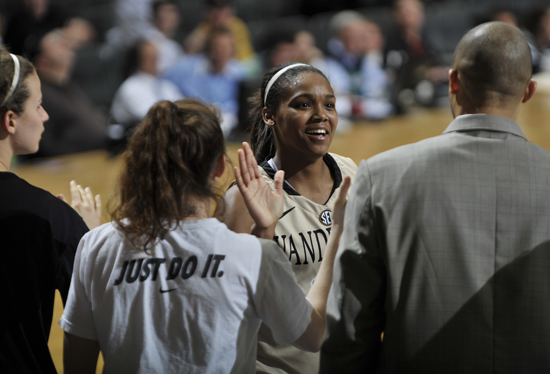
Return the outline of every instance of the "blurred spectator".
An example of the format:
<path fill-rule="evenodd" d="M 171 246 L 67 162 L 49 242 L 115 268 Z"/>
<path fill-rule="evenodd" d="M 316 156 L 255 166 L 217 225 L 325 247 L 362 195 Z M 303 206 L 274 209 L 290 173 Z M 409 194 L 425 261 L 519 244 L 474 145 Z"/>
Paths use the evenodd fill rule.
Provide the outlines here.
<path fill-rule="evenodd" d="M 323 52 L 317 48 L 315 38 L 312 33 L 302 28 L 302 25 L 295 22 L 277 21 L 271 24 L 264 41 L 264 46 L 266 54 L 265 66 L 263 71 L 268 70 L 281 64 L 289 62 L 300 62 L 310 64 L 313 59 L 323 57 Z"/>
<path fill-rule="evenodd" d="M 296 61 L 298 56 L 297 51 L 296 45 L 293 40 L 288 40 L 282 39 L 277 42 L 268 52 L 268 60 L 267 64 L 268 70 L 279 65 L 287 62 Z"/>
<path fill-rule="evenodd" d="M 153 5 L 153 24 L 154 26 L 146 36 L 146 39 L 153 43 L 156 47 L 158 51 L 158 71 L 161 73 L 170 67 L 183 53 L 182 46 L 173 39 L 174 35 L 178 28 L 180 23 L 180 15 L 179 10 L 173 1 L 162 0 L 156 1 Z"/>
<path fill-rule="evenodd" d="M 533 15 L 531 24 L 532 26 L 535 42 L 540 54 L 540 62 L 539 67 L 541 71 L 550 71 L 550 6 L 546 6 L 536 10 Z"/>
<path fill-rule="evenodd" d="M 72 36 L 71 42 L 77 47 L 88 42 L 93 38 L 94 32 L 92 27 L 88 22 L 83 19 L 77 18 L 71 18 L 64 8 L 60 8 L 55 5 L 50 4 L 49 0 L 22 0 L 23 7 L 8 22 L 4 42 L 9 48 L 12 53 L 23 55 L 29 58 L 29 51 L 45 34 L 54 29 L 68 27 L 68 35 Z"/>
<path fill-rule="evenodd" d="M 533 36 L 530 31 L 520 27 L 517 16 L 512 9 L 501 7 L 503 8 L 498 8 L 493 11 L 489 21 L 498 21 L 506 23 L 517 28 L 521 30 L 525 36 L 531 50 L 532 60 L 533 69 L 535 72 L 539 70 L 540 56 Z"/>
<path fill-rule="evenodd" d="M 71 48 L 76 49 L 80 48 L 89 43 L 95 39 L 95 30 L 88 21 L 81 18 L 70 18 L 63 28 L 63 32 Z"/>
<path fill-rule="evenodd" d="M 311 64 L 312 61 L 316 59 L 323 58 L 323 52 L 316 46 L 316 42 L 315 38 L 311 32 L 303 30 L 299 30 L 295 35 L 294 40 L 296 57 L 295 61 L 298 61 L 304 63 Z"/>
<path fill-rule="evenodd" d="M 180 58 L 163 76 L 174 83 L 186 97 L 197 97 L 207 102 L 213 103 L 220 108 L 223 119 L 222 126 L 224 133 L 228 134 L 237 124 L 239 86 L 245 75 L 244 66 L 234 58 L 235 42 L 232 32 L 227 29 L 214 29 L 207 40 L 205 53 Z"/>
<path fill-rule="evenodd" d="M 337 108 L 340 117 L 346 118 L 379 119 L 385 118 L 393 112 L 393 108 L 389 100 L 389 84 L 388 79 L 381 65 L 380 56 L 383 43 L 383 38 L 377 25 L 367 20 L 360 14 L 354 11 L 342 11 L 334 16 L 331 21 L 331 28 L 334 35 L 328 42 L 329 57 L 321 59 L 314 59 L 311 63 L 327 75 L 338 98 L 337 103 Z"/>
<path fill-rule="evenodd" d="M 158 66 L 157 51 L 155 45 L 147 41 L 142 41 L 129 50 L 128 57 L 128 61 L 134 64 L 134 68 L 129 72 L 131 73 L 118 89 L 113 100 L 111 111 L 116 122 L 124 125 L 128 128 L 136 124 L 143 119 L 152 105 L 158 101 L 163 100 L 168 100 L 172 101 L 180 99 L 182 96 L 177 87 L 171 82 L 157 77 L 158 73 L 157 64 Z"/>
<path fill-rule="evenodd" d="M 245 23 L 234 15 L 233 8 L 228 0 L 207 0 L 206 21 L 198 25 L 187 38 L 184 44 L 186 52 L 191 54 L 203 52 L 205 48 L 208 37 L 212 30 L 218 28 L 229 29 L 235 40 L 235 58 L 242 61 L 248 60 L 254 58 L 254 51 L 252 46 L 248 29 Z"/>
<path fill-rule="evenodd" d="M 173 38 L 180 24 L 180 15 L 179 10 L 173 0 L 160 0 L 156 1 L 150 0 L 117 0 L 115 7 L 119 24 L 107 32 L 106 41 L 101 50 L 100 54 L 103 59 L 108 59 L 143 40 L 148 40 L 157 46 L 158 56 L 158 71 L 163 72 L 175 62 L 183 53 L 182 46 L 177 42 Z"/>
<path fill-rule="evenodd" d="M 155 0 L 115 0 L 115 12 L 117 19 L 117 23 L 121 29 L 123 29 L 125 34 L 131 35 L 134 39 L 139 38 L 144 30 L 151 26 L 151 18 L 152 6 Z"/>
<path fill-rule="evenodd" d="M 448 81 L 448 67 L 441 64 L 440 58 L 430 45 L 423 30 L 424 22 L 424 11 L 423 4 L 418 0 L 397 0 L 394 6 L 393 12 L 395 27 L 392 33 L 387 37 L 384 54 L 385 66 L 392 76 L 394 85 L 393 100 L 397 104 L 397 108 L 400 112 L 405 106 L 417 103 L 425 105 L 432 105 L 441 91 L 437 88 L 443 88 L 443 92 L 447 93 L 446 84 L 439 84 Z"/>
<path fill-rule="evenodd" d="M 42 105 L 49 115 L 49 120 L 46 124 L 39 146 L 40 150 L 29 157 L 47 157 L 102 148 L 104 146 L 106 126 L 106 119 L 83 91 L 78 88 L 70 79 L 74 61 L 74 52 L 69 41 L 61 30 L 53 30 L 46 34 L 38 44 L 34 61 L 35 66 L 42 83 L 42 90 L 43 98 Z"/>
<path fill-rule="evenodd" d="M 105 59 L 109 59 L 145 37 L 146 33 L 150 32 L 153 28 L 152 21 L 152 13 L 154 0 L 114 0 L 114 7 L 117 21 L 116 26 L 107 31 L 106 36 L 106 40 L 100 51 L 101 58 Z"/>
<path fill-rule="evenodd" d="M 263 46 L 264 51 L 262 53 L 264 58 L 262 71 L 265 71 L 284 63 L 298 60 L 297 47 L 295 40 L 298 30 L 294 25 L 281 20 L 277 20 L 271 23 L 264 35 Z M 261 77 L 258 77 L 258 83 L 261 83 Z"/>

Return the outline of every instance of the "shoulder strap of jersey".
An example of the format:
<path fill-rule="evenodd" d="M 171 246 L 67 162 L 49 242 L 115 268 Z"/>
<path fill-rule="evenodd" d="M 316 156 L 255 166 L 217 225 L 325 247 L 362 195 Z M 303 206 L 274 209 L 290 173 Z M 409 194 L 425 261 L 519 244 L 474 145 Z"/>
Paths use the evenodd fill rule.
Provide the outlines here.
<path fill-rule="evenodd" d="M 259 166 L 261 167 L 272 180 L 274 180 L 274 178 L 276 171 L 269 165 L 268 160 L 272 158 L 272 156 L 268 156 Z M 285 179 L 283 186 L 283 191 L 289 195 L 297 196 L 301 196 L 300 195 Z"/>
<path fill-rule="evenodd" d="M 340 168 L 335 159 L 328 153 L 323 156 L 323 160 L 329 168 L 332 178 L 334 182 L 334 189 L 337 189 L 340 185 L 342 181 L 342 174 Z M 273 168 L 269 165 L 268 160 L 274 156 L 268 156 L 259 166 L 264 170 L 269 177 L 273 180 L 276 172 Z M 289 195 L 300 196 L 300 194 L 285 180 L 283 187 L 284 191 Z"/>
<path fill-rule="evenodd" d="M 334 190 L 338 188 L 339 188 L 343 178 L 342 177 L 342 173 L 340 168 L 335 159 L 328 153 L 323 156 L 324 163 L 325 162 L 326 163 L 329 169 L 334 182 Z"/>

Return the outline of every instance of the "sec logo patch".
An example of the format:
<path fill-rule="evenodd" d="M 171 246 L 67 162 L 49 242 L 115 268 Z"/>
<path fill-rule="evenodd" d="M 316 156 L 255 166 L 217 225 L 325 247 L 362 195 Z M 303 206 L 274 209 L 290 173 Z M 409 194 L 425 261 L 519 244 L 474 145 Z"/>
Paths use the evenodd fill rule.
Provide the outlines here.
<path fill-rule="evenodd" d="M 323 225 L 328 226 L 332 225 L 332 214 L 330 210 L 326 210 L 322 212 L 319 217 L 319 220 Z"/>

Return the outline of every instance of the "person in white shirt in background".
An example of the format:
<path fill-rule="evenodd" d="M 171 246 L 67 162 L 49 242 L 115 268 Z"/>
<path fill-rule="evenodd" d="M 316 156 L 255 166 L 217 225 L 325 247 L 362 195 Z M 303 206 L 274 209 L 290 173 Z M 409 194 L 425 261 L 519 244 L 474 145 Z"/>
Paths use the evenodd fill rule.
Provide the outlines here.
<path fill-rule="evenodd" d="M 152 18 L 153 27 L 145 33 L 145 38 L 156 46 L 158 51 L 158 73 L 160 74 L 167 70 L 178 58 L 184 54 L 181 44 L 173 39 L 180 24 L 180 14 L 178 8 L 173 1 L 165 0 L 154 2 Z"/>
<path fill-rule="evenodd" d="M 166 0 L 155 1 L 151 0 L 116 0 L 114 6 L 117 19 L 116 26 L 107 31 L 106 40 L 101 48 L 100 57 L 104 60 L 115 58 L 122 52 L 140 40 L 147 40 L 153 43 L 158 49 L 158 67 L 160 72 L 164 71 L 184 53 L 182 46 L 177 42 L 173 38 L 180 24 L 180 14 L 179 9 L 174 1 Z"/>
<path fill-rule="evenodd" d="M 235 38 L 230 29 L 220 28 L 212 30 L 207 39 L 204 53 L 183 56 L 176 61 L 169 70 L 163 73 L 162 77 L 174 83 L 185 97 L 194 97 L 215 105 L 220 109 L 222 118 L 222 129 L 227 136 L 239 125 L 239 91 L 241 83 L 245 78 L 247 74 L 246 66 L 235 58 Z"/>
<path fill-rule="evenodd" d="M 126 79 L 118 89 L 112 102 L 111 112 L 116 122 L 125 126 L 129 126 L 134 125 L 143 119 L 149 110 L 157 101 L 164 100 L 168 100 L 173 101 L 182 98 L 182 95 L 177 87 L 171 82 L 158 77 L 158 51 L 153 43 L 146 41 L 142 41 L 137 43 L 133 50 L 131 50 L 128 56 L 130 61 L 134 60 L 133 55 L 137 63 L 137 67 L 134 73 Z"/>
<path fill-rule="evenodd" d="M 381 65 L 381 53 L 384 42 L 381 32 L 377 24 L 368 20 L 358 12 L 348 10 L 335 14 L 330 23 L 334 35 L 328 42 L 329 57 L 314 60 L 310 63 L 326 74 L 338 97 L 337 109 L 341 118 L 351 118 L 373 120 L 383 119 L 393 114 L 393 107 L 389 100 L 390 94 L 388 78 Z"/>

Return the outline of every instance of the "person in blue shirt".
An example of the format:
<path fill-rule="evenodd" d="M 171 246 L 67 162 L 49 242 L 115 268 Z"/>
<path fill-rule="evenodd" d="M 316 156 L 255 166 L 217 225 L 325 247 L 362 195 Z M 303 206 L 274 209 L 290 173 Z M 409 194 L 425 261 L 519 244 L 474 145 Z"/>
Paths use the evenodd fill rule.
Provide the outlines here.
<path fill-rule="evenodd" d="M 207 102 L 215 104 L 221 111 L 223 121 L 222 128 L 226 136 L 237 124 L 239 85 L 246 75 L 243 65 L 234 58 L 235 46 L 233 35 L 226 29 L 214 29 L 210 35 L 207 44 L 205 53 L 185 56 L 179 59 L 163 76 L 167 80 L 172 81 L 180 90 L 185 97 L 195 97 Z"/>

